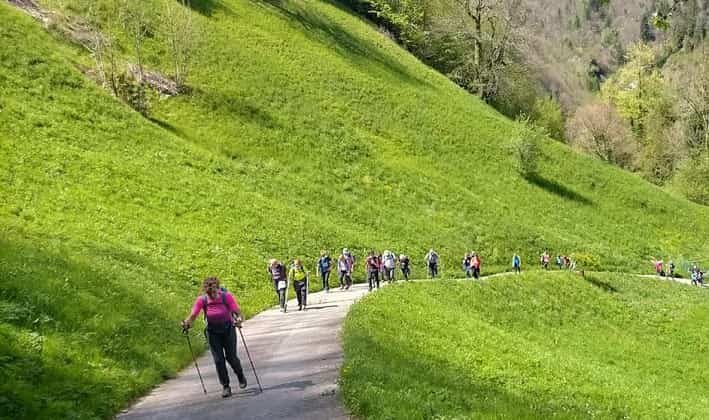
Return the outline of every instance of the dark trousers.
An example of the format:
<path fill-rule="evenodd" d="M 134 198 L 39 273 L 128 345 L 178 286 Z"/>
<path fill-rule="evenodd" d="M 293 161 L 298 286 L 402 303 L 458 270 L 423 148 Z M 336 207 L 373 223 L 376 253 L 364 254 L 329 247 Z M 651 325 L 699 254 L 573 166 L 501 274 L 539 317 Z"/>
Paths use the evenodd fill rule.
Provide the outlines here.
<path fill-rule="evenodd" d="M 327 272 L 321 272 L 322 286 L 324 291 L 325 290 L 329 290 L 329 281 L 330 271 L 325 271 Z"/>
<path fill-rule="evenodd" d="M 473 267 L 473 277 L 476 279 L 478 279 L 480 275 L 480 268 L 478 267 Z"/>
<path fill-rule="evenodd" d="M 438 268 L 437 263 L 428 263 L 429 273 L 432 278 L 435 278 L 438 274 Z"/>
<path fill-rule="evenodd" d="M 373 270 L 368 272 L 368 280 L 369 290 L 371 291 L 374 287 L 376 284 L 376 288 L 380 288 L 380 282 L 379 275 L 378 271 Z"/>
<path fill-rule="evenodd" d="M 294 281 L 294 288 L 299 306 L 305 306 L 307 303 L 307 281 Z"/>
<path fill-rule="evenodd" d="M 406 266 L 401 268 L 402 275 L 403 275 L 405 280 L 408 280 L 409 278 L 410 270 L 408 266 Z"/>
<path fill-rule="evenodd" d="M 341 287 L 348 286 L 352 285 L 352 281 L 351 277 L 347 271 L 340 271 L 339 281 Z"/>
<path fill-rule="evenodd" d="M 521 267 L 519 265 L 515 265 L 513 266 L 515 273 L 521 273 Z"/>
<path fill-rule="evenodd" d="M 239 359 L 237 356 L 237 348 L 235 327 L 231 326 L 221 331 L 215 331 L 208 329 L 206 333 L 209 345 L 216 367 L 220 383 L 224 386 L 229 386 L 230 382 L 226 364 L 227 361 L 236 374 L 240 383 L 245 383 L 246 379 Z"/>
<path fill-rule="evenodd" d="M 279 307 L 284 308 L 285 306 L 287 294 L 287 287 L 279 290 L 278 287 L 278 281 L 274 279 L 274 287 L 276 291 L 279 301 Z"/>
<path fill-rule="evenodd" d="M 389 281 L 393 281 L 395 280 L 394 275 L 395 277 L 395 269 L 393 268 L 386 268 L 385 266 L 384 271 L 384 275 L 386 280 Z"/>

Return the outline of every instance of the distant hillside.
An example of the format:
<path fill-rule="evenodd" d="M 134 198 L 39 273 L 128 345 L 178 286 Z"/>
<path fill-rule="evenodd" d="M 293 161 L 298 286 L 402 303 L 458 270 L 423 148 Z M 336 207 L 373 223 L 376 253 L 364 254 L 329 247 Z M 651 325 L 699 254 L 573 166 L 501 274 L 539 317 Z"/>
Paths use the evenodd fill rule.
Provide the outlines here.
<path fill-rule="evenodd" d="M 178 327 L 205 276 L 218 275 L 237 295 L 249 316 L 275 302 L 264 269 L 268 257 L 303 257 L 311 265 L 321 249 L 337 250 L 346 245 L 360 256 L 370 248 L 409 253 L 415 261 L 414 276 L 423 276 L 422 255 L 431 246 L 441 251 L 445 275 L 457 275 L 460 255 L 473 248 L 482 254 L 486 271 L 503 270 L 515 251 L 531 262 L 543 249 L 574 255 L 582 267 L 645 271 L 652 257 L 690 260 L 709 253 L 709 245 L 696 239 L 709 236 L 709 210 L 673 196 L 635 176 L 576 153 L 560 143 L 544 140 L 538 177 L 524 178 L 517 172 L 513 149 L 520 127 L 422 63 L 346 8 L 330 1 L 193 1 L 189 13 L 202 34 L 184 94 L 167 98 L 152 92 L 146 118 L 95 84 L 96 64 L 85 48 L 69 43 L 54 25 L 47 31 L 28 15 L 2 1 L 0 5 L 0 195 L 0 364 L 4 373 L 0 413 L 10 418 L 106 418 L 190 360 Z M 91 35 L 82 16 L 90 7 L 102 33 L 115 35 L 120 70 L 136 59 L 108 0 L 89 2 L 40 2 Z M 146 68 L 168 74 L 172 69 L 159 29 L 163 0 L 153 0 L 143 58 Z"/>

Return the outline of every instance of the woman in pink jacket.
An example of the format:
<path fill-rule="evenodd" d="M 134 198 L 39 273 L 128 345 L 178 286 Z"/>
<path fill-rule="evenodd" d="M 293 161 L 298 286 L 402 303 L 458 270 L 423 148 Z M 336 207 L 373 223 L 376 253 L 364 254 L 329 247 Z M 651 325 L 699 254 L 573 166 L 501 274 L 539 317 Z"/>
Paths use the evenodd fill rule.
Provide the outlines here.
<path fill-rule="evenodd" d="M 209 277 L 202 282 L 205 294 L 198 296 L 194 303 L 191 313 L 182 323 L 183 329 L 188 330 L 200 312 L 204 312 L 207 325 L 205 333 L 215 364 L 220 382 L 223 387 L 222 397 L 228 397 L 232 395 L 226 363 L 227 361 L 236 374 L 239 382 L 239 386 L 242 390 L 248 385 L 239 359 L 237 355 L 235 327 L 240 327 L 242 320 L 240 308 L 233 295 L 225 289 L 220 288 L 219 281 L 216 277 Z"/>

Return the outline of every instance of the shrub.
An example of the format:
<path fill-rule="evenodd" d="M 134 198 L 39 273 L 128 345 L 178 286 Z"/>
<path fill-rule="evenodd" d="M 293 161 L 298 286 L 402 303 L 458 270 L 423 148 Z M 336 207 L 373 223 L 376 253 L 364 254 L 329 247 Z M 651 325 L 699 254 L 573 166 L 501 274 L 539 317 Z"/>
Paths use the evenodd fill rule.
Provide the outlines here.
<path fill-rule="evenodd" d="M 538 98 L 535 103 L 532 110 L 531 117 L 538 126 L 542 127 L 548 132 L 549 136 L 560 141 L 565 141 L 564 130 L 565 123 L 560 104 L 552 98 Z"/>
<path fill-rule="evenodd" d="M 538 162 L 541 151 L 541 141 L 547 134 L 544 129 L 535 125 L 528 116 L 523 116 L 518 119 L 520 126 L 518 135 L 513 144 L 515 148 L 517 165 L 519 171 L 521 175 L 527 178 L 537 175 L 538 169 Z"/>
<path fill-rule="evenodd" d="M 703 205 L 709 205 L 709 153 L 695 158 L 686 160 L 680 167 L 677 172 L 673 181 L 675 188 L 690 200 Z"/>

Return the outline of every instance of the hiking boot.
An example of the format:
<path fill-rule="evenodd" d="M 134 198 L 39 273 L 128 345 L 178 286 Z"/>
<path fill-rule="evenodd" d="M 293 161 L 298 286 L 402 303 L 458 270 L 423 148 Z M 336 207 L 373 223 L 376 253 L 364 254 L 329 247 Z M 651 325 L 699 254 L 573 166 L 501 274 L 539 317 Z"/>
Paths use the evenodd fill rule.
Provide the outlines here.
<path fill-rule="evenodd" d="M 299 307 L 298 311 L 301 311 L 303 308 L 302 304 L 301 306 L 300 304 Z"/>
<path fill-rule="evenodd" d="M 230 386 L 227 385 L 223 387 L 222 396 L 223 398 L 227 398 L 232 396 L 232 392 Z"/>
<path fill-rule="evenodd" d="M 241 389 L 245 389 L 247 387 L 247 383 L 246 378 L 243 378 L 243 382 L 240 378 L 239 383 L 239 388 Z"/>

